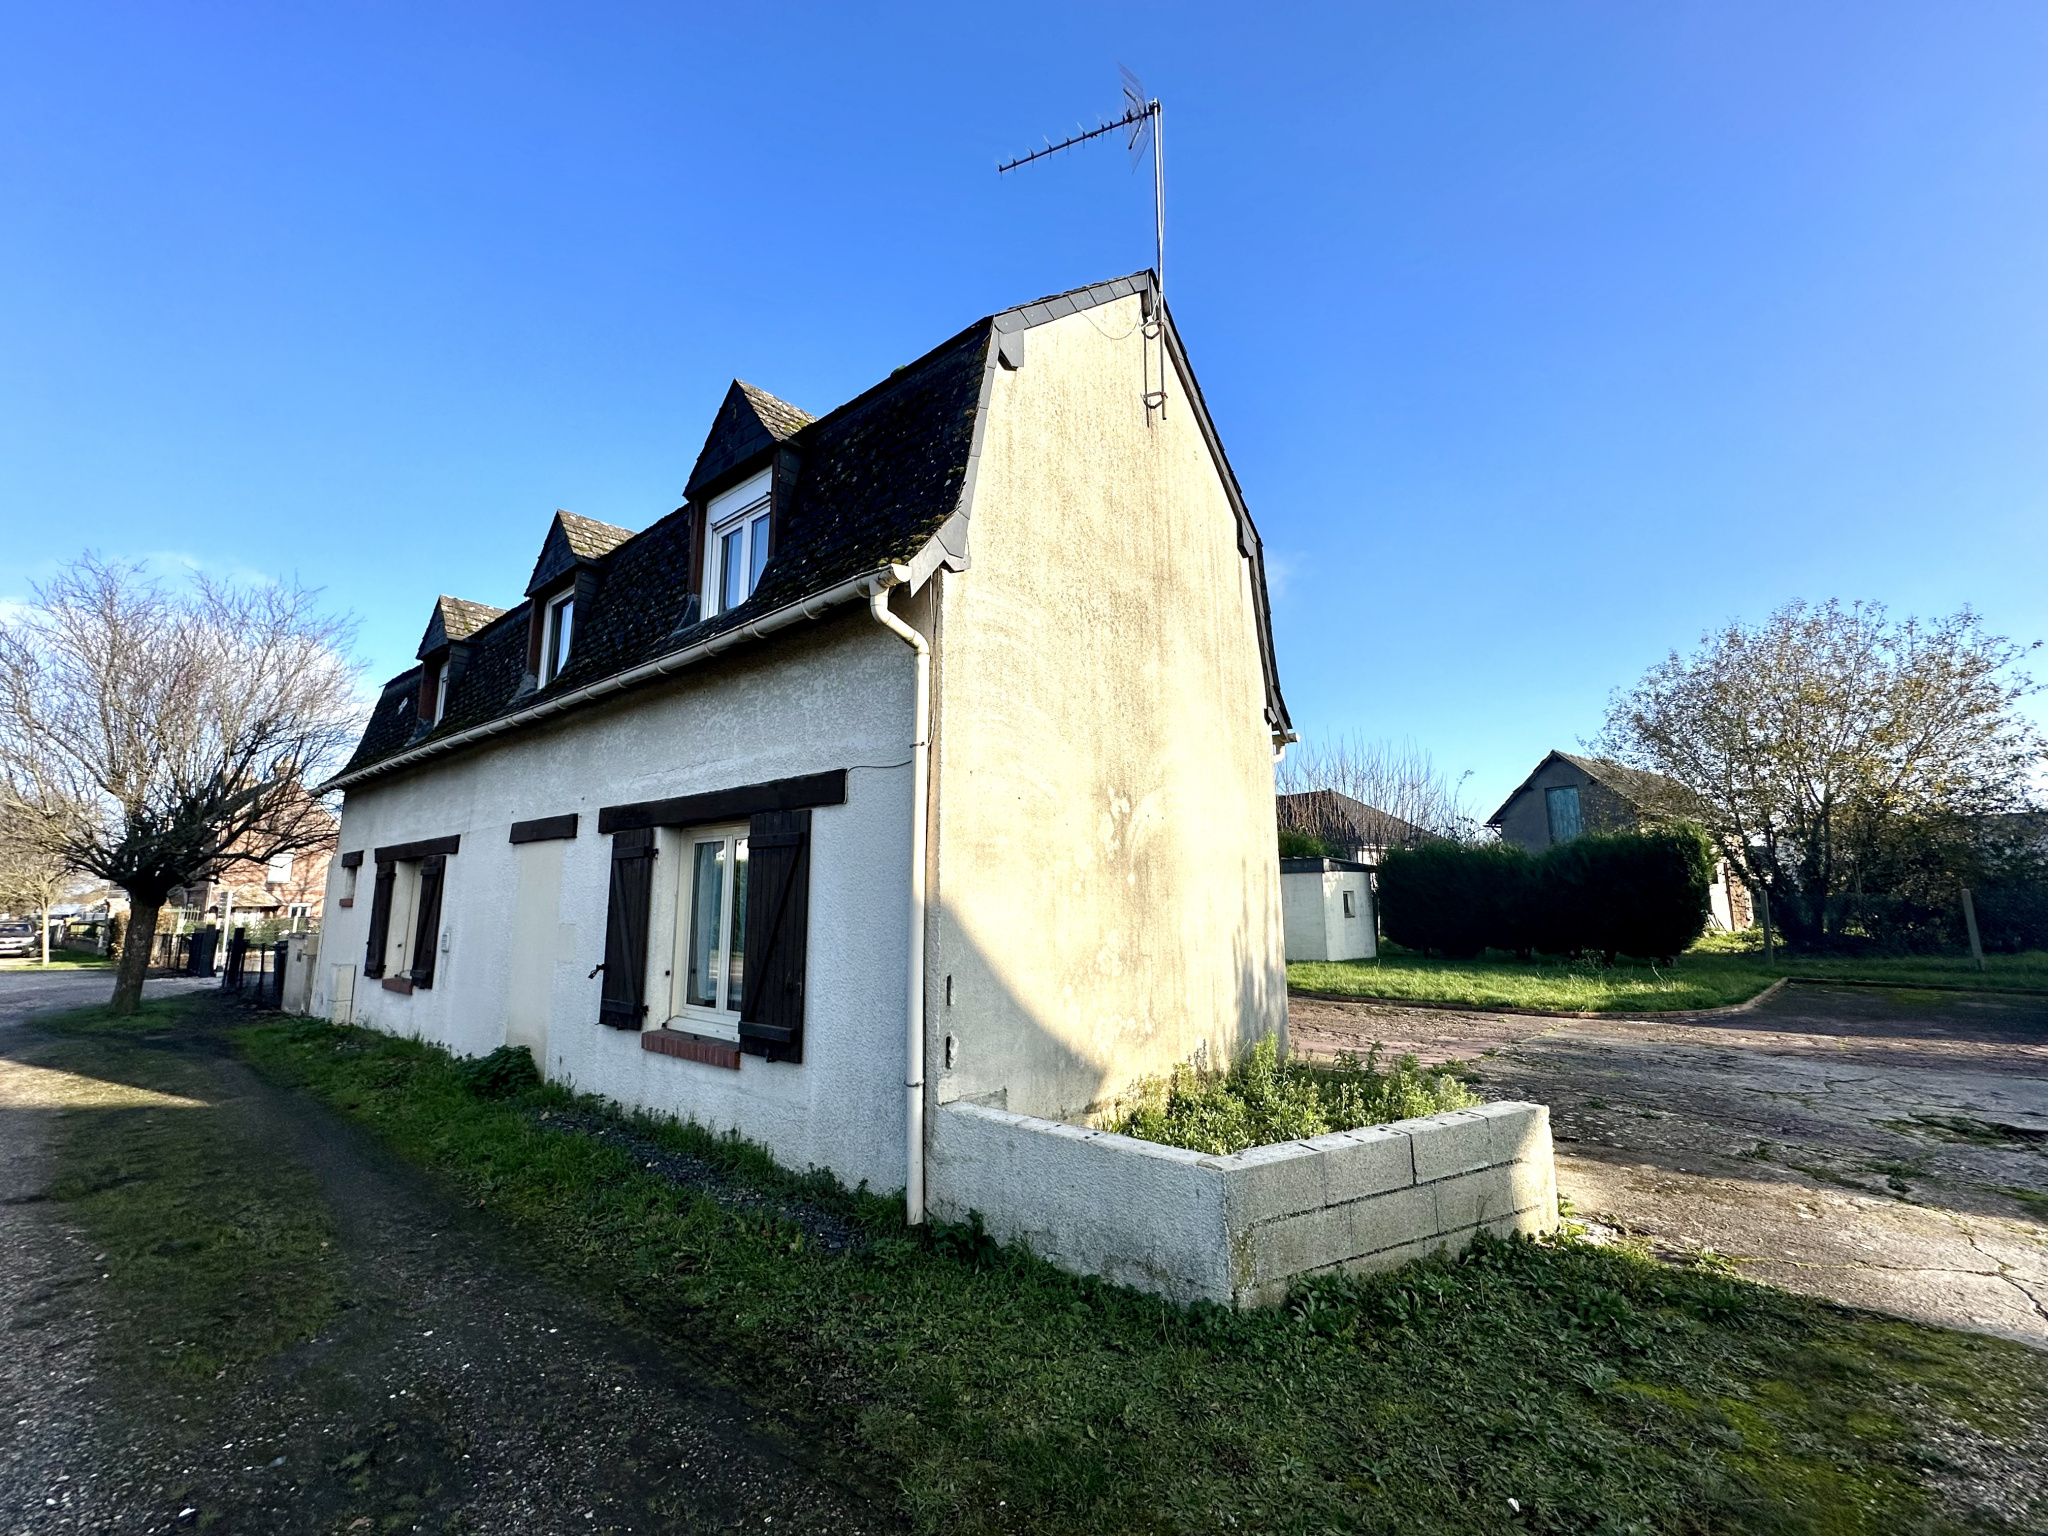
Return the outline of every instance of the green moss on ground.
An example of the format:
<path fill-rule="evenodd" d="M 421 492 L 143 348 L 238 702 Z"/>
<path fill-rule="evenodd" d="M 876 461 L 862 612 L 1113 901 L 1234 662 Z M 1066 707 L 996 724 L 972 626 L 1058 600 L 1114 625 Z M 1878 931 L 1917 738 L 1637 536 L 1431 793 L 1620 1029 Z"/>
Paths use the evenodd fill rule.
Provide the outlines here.
<path fill-rule="evenodd" d="M 655 1176 L 630 1152 L 571 1129 L 602 1109 L 551 1087 L 488 1100 L 465 1090 L 460 1065 L 426 1045 L 306 1021 L 244 1030 L 241 1043 L 262 1070 L 314 1092 L 514 1226 L 554 1272 L 675 1343 L 760 1406 L 817 1425 L 893 1482 L 915 1527 L 929 1531 L 1590 1532 L 1925 1532 L 2038 1529 L 2048 1508 L 2011 1527 L 1943 1507 L 1925 1473 L 1962 1436 L 2010 1489 L 2037 1475 L 2015 1441 L 2048 1407 L 2048 1360 L 2016 1345 L 1871 1318 L 1706 1271 L 1668 1268 L 1632 1252 L 1568 1242 L 1489 1242 L 1460 1259 L 1303 1287 L 1285 1309 L 1251 1314 L 1182 1308 L 1060 1272 L 965 1229 L 905 1230 L 894 1202 L 780 1170 L 757 1149 L 673 1122 L 629 1121 L 637 1137 L 702 1158 L 768 1201 L 740 1206 Z M 823 1253 L 775 1205 L 803 1201 L 856 1223 L 866 1241 L 848 1254 Z"/>
<path fill-rule="evenodd" d="M 103 1364 L 139 1382 L 189 1385 L 236 1381 L 261 1361 L 316 1334 L 338 1307 L 339 1285 L 327 1255 L 332 1231 L 316 1182 L 302 1166 L 280 1161 L 241 1103 L 223 1096 L 218 1065 L 201 1055 L 152 1049 L 179 1028 L 187 1003 L 151 1002 L 134 1016 L 117 1020 L 100 1008 L 73 1013 L 46 1026 L 59 1039 L 33 1052 L 33 1065 L 63 1077 L 42 1079 L 61 1103 L 53 1141 L 55 1177 L 50 1193 L 95 1247 L 105 1300 L 98 1308 Z"/>

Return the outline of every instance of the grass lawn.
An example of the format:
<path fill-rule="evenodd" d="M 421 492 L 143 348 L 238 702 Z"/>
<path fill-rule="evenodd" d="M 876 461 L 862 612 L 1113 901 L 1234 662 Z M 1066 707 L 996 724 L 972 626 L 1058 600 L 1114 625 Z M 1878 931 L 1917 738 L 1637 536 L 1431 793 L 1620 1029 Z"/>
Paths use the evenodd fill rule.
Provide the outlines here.
<path fill-rule="evenodd" d="M 1565 961 L 1522 962 L 1506 956 L 1454 961 L 1427 958 L 1384 944 L 1379 960 L 1346 962 L 1297 962 L 1288 964 L 1289 986 L 1298 990 L 1405 1000 L 1572 1012 L 1624 1012 L 1715 1007 L 1746 1001 L 1783 976 L 1808 976 L 1886 982 L 1909 988 L 1917 984 L 2048 989 L 2048 952 L 1988 956 L 1981 977 L 1968 957 L 1914 956 L 1854 959 L 1789 955 L 1781 949 L 1773 966 L 1765 967 L 1761 953 L 1723 940 L 1705 941 L 1670 967 L 1625 963 L 1610 968 Z"/>
<path fill-rule="evenodd" d="M 54 949 L 51 953 L 48 969 L 81 969 L 112 970 L 115 962 L 104 957 L 85 951 Z M 39 955 L 31 959 L 12 958 L 0 960 L 0 970 L 44 969 Z"/>
<path fill-rule="evenodd" d="M 274 1158 L 238 1104 L 222 1098 L 206 1057 L 137 1050 L 137 1042 L 165 1031 L 188 1001 L 147 1002 L 132 1018 L 117 1021 L 101 1007 L 38 1023 L 59 1041 L 34 1053 L 34 1092 L 63 1107 L 55 1137 L 56 1178 L 51 1191 L 99 1250 L 113 1304 L 101 1307 L 101 1366 L 135 1382 L 187 1387 L 234 1381 L 278 1351 L 313 1335 L 334 1313 L 339 1292 L 324 1256 L 331 1234 L 316 1182 L 306 1170 Z"/>
<path fill-rule="evenodd" d="M 508 1222 L 552 1274 L 677 1344 L 754 1404 L 877 1471 L 917 1530 L 1067 1532 L 1923 1532 L 2029 1528 L 1960 1518 L 1928 1489 L 1929 1466 L 2013 1466 L 2008 1442 L 2048 1411 L 2048 1360 L 2022 1347 L 1849 1313 L 1706 1270 L 1671 1270 L 1632 1252 L 1572 1241 L 1502 1243 L 1371 1279 L 1306 1287 L 1286 1309 L 1250 1314 L 1183 1308 L 1061 1273 L 964 1228 L 906 1230 L 896 1202 L 780 1170 L 755 1148 L 670 1121 L 626 1121 L 640 1142 L 694 1154 L 761 1199 L 722 1201 L 649 1172 L 644 1157 L 573 1128 L 606 1110 L 554 1086 L 491 1100 L 472 1092 L 452 1059 L 423 1044 L 308 1020 L 240 1028 L 239 1044 L 261 1071 L 311 1092 L 437 1174 L 457 1197 Z M 822 1249 L 778 1209 L 799 1202 L 856 1225 L 863 1240 L 848 1252 Z"/>

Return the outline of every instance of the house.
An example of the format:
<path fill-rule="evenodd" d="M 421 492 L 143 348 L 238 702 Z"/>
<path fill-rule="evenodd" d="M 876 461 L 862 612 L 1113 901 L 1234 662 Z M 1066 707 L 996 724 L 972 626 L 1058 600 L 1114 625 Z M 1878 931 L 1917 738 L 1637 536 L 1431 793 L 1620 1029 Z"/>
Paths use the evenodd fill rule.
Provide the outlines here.
<path fill-rule="evenodd" d="M 1391 847 L 1413 847 L 1430 835 L 1417 825 L 1338 791 L 1327 789 L 1276 795 L 1276 815 L 1280 829 L 1300 832 L 1324 842 L 1337 858 L 1375 866 L 1382 854 Z"/>
<path fill-rule="evenodd" d="M 1292 733 L 1276 675 L 1259 538 L 1172 324 L 1142 273 L 984 317 L 838 409 L 815 416 L 738 381 L 725 393 L 677 508 L 637 533 L 561 512 L 549 524 L 526 591 L 507 607 L 442 597 L 431 606 L 415 666 L 386 683 L 353 758 L 328 786 L 345 791 L 313 1010 L 476 1055 L 508 1043 L 529 1047 L 549 1079 L 754 1139 L 788 1164 L 906 1193 L 912 1220 L 923 1210 L 927 1117 L 950 1100 L 1083 1121 L 1139 1079 L 1285 1034 L 1286 1001 L 1270 763 Z"/>
<path fill-rule="evenodd" d="M 335 819 L 316 803 L 303 799 L 293 806 L 293 818 L 303 818 L 312 840 L 307 848 L 264 859 L 238 857 L 230 860 L 209 879 L 170 890 L 165 903 L 169 922 L 160 924 L 161 931 L 175 935 L 201 926 L 236 927 L 275 923 L 296 932 L 317 923 L 327 883 L 328 867 L 334 852 Z"/>
<path fill-rule="evenodd" d="M 1683 785 L 1667 776 L 1601 759 L 1551 751 L 1487 821 L 1503 841 L 1535 853 L 1590 831 L 1632 830 L 1657 821 L 1699 817 L 1698 799 Z M 1718 860 L 1710 895 L 1713 924 L 1723 929 L 1746 929 L 1752 922 L 1748 889 L 1731 877 L 1727 860 Z"/>

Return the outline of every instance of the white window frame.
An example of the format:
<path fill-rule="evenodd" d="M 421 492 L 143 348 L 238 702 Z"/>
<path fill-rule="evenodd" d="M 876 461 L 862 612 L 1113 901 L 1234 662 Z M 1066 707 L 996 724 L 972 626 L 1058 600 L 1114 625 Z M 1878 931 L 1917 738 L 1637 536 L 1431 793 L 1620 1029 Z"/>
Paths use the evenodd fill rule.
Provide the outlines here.
<path fill-rule="evenodd" d="M 744 603 L 753 592 L 768 553 L 771 505 L 771 472 L 765 470 L 711 500 L 706 509 L 707 537 L 705 543 L 701 610 L 705 619 Z M 738 538 L 741 570 L 745 573 L 744 591 L 728 603 L 723 583 L 727 539 Z"/>
<path fill-rule="evenodd" d="M 545 686 L 558 677 L 570 658 L 574 641 L 574 590 L 570 589 L 549 600 L 545 609 L 540 662 L 541 668 L 540 685 Z"/>
<path fill-rule="evenodd" d="M 415 934 L 421 867 L 420 860 L 396 861 L 386 939 L 384 979 L 409 978 L 413 962 L 411 952 Z"/>
<path fill-rule="evenodd" d="M 741 997 L 724 995 L 731 989 L 730 948 L 740 900 L 737 849 L 746 843 L 750 831 L 747 822 L 681 829 L 677 842 L 677 874 L 674 881 L 667 1027 L 737 1042 Z M 721 1005 L 708 1008 L 689 999 L 689 969 L 695 922 L 693 899 L 699 846 L 723 844 L 725 853 L 720 900 L 719 941 L 714 962 Z"/>
<path fill-rule="evenodd" d="M 434 704 L 431 725 L 438 725 L 446 713 L 450 661 L 443 660 L 436 671 Z"/>

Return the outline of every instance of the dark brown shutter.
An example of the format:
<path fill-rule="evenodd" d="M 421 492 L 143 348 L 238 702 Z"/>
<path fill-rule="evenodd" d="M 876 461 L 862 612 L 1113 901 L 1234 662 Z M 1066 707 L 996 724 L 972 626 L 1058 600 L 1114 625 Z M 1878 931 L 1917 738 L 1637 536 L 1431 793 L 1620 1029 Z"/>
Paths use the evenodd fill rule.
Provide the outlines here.
<path fill-rule="evenodd" d="M 383 977 L 396 869 L 394 863 L 380 862 L 377 866 L 363 973 L 366 978 Z"/>
<path fill-rule="evenodd" d="M 802 1054 L 807 943 L 810 809 L 758 813 L 750 819 L 744 996 L 739 1027 L 742 1051 L 775 1060 L 801 1062 Z"/>
<path fill-rule="evenodd" d="M 613 839 L 600 1017 L 601 1024 L 620 1029 L 639 1030 L 644 1022 L 648 933 L 654 863 L 657 852 L 653 828 L 618 832 Z"/>
<path fill-rule="evenodd" d="M 410 978 L 416 987 L 430 989 L 434 982 L 446 861 L 446 855 L 430 855 L 421 861 L 418 898 L 418 914 Z"/>

